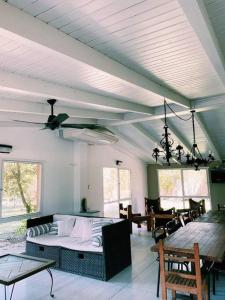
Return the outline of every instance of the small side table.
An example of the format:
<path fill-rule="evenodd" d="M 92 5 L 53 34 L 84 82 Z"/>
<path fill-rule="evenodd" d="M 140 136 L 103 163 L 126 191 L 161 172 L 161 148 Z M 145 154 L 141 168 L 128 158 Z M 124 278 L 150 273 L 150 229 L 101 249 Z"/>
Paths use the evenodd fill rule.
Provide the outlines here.
<path fill-rule="evenodd" d="M 46 269 L 50 275 L 51 281 L 50 296 L 54 298 L 54 294 L 52 293 L 53 285 L 53 277 L 50 268 L 55 264 L 54 260 L 45 259 L 26 255 L 16 254 L 17 255 L 11 254 L 7 254 L 0 257 L 0 284 L 4 285 L 5 296 L 5 300 L 7 300 L 7 295 L 6 286 L 13 284 L 9 300 L 11 300 L 14 292 L 15 283 L 19 281 L 35 274 Z"/>

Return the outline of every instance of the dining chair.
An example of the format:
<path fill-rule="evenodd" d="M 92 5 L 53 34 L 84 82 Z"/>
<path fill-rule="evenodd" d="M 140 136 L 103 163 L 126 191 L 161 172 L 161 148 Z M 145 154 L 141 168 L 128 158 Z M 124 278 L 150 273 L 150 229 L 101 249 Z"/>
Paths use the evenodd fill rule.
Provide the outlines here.
<path fill-rule="evenodd" d="M 163 240 L 159 240 L 159 245 L 160 267 L 162 293 L 162 300 L 167 300 L 167 291 L 169 288 L 172 292 L 172 300 L 176 299 L 176 292 L 184 292 L 189 293 L 192 295 L 197 295 L 197 300 L 208 300 L 208 288 L 206 276 L 202 274 L 200 266 L 199 247 L 198 243 L 194 243 L 193 249 L 183 249 L 173 248 L 165 246 Z M 190 271 L 179 270 L 171 268 L 168 271 L 165 267 L 165 262 L 169 261 L 172 263 L 176 262 L 181 263 L 185 261 L 192 264 L 192 270 Z"/>
<path fill-rule="evenodd" d="M 166 223 L 166 231 L 167 235 L 169 235 L 173 233 L 179 229 L 182 225 L 181 222 L 180 222 L 175 219 L 172 220 Z"/>
<path fill-rule="evenodd" d="M 175 210 L 176 209 L 172 208 L 167 210 L 162 210 L 157 212 L 153 210 L 152 211 L 153 217 L 153 221 L 152 226 L 154 230 L 166 230 L 166 225 L 167 223 L 175 218 Z"/>
<path fill-rule="evenodd" d="M 173 233 L 181 227 L 181 224 L 176 224 L 174 221 L 176 220 L 171 220 L 173 221 L 169 221 L 166 225 L 166 229 L 162 229 L 161 233 L 158 233 L 158 231 L 154 231 L 154 239 L 156 244 L 161 240 L 163 240 L 169 235 Z M 159 258 L 159 254 L 156 260 L 158 263 L 158 268 L 157 285 L 157 289 L 156 296 L 159 297 L 160 276 L 160 269 Z M 184 262 L 180 264 L 176 264 L 177 269 L 183 269 L 183 265 L 188 271 L 188 266 L 187 262 Z M 172 268 L 173 263 L 168 262 L 168 270 L 171 266 Z"/>

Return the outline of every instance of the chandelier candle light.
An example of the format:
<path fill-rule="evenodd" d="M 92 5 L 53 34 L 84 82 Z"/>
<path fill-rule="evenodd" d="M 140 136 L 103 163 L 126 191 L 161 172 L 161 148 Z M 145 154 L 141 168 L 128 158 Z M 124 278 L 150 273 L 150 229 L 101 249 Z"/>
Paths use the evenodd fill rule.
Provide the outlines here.
<path fill-rule="evenodd" d="M 169 167 L 170 165 L 170 159 L 175 158 L 182 164 L 194 166 L 195 170 L 199 170 L 199 166 L 206 166 L 214 160 L 214 155 L 210 152 L 207 158 L 203 158 L 203 157 L 199 149 L 196 141 L 195 126 L 195 122 L 194 118 L 195 110 L 191 110 L 191 116 L 185 120 L 176 114 L 166 101 L 164 98 L 164 132 L 162 135 L 163 137 L 160 142 L 162 149 L 161 151 L 157 146 L 153 149 L 152 157 L 158 162 L 159 157 L 163 157 Z M 178 144 L 176 148 L 172 149 L 174 141 L 171 137 L 171 135 L 168 131 L 169 128 L 167 122 L 166 107 L 168 106 L 175 116 L 184 121 L 192 120 L 193 140 L 192 148 L 191 149 L 191 153 L 187 153 L 186 156 L 182 145 Z"/>

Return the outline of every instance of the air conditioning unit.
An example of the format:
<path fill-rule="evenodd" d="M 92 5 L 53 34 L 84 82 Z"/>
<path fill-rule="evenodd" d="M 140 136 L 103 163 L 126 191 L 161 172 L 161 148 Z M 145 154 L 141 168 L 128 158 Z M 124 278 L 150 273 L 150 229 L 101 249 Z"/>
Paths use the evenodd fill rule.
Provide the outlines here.
<path fill-rule="evenodd" d="M 75 141 L 76 140 L 86 141 L 87 142 L 93 144 L 112 144 L 118 142 L 119 140 L 114 134 L 107 131 L 105 132 L 100 132 L 96 130 L 86 129 L 88 128 L 83 129 L 67 128 L 63 128 L 65 129 L 60 129 L 59 134 L 60 137 L 66 139 Z"/>

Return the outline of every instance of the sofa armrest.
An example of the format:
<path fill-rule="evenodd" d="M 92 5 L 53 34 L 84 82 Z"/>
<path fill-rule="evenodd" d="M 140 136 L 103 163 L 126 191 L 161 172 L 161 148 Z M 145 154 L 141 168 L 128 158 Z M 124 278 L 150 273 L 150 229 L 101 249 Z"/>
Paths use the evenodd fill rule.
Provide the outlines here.
<path fill-rule="evenodd" d="M 39 225 L 40 225 L 48 223 L 52 223 L 53 221 L 53 215 L 46 215 L 48 216 L 44 216 L 36 218 L 27 219 L 27 225 L 26 223 L 27 228 L 33 227 Z"/>
<path fill-rule="evenodd" d="M 106 280 L 110 279 L 113 276 L 131 264 L 131 255 L 130 232 L 130 225 L 129 220 L 123 220 L 116 223 L 102 227 L 103 255 L 104 255 L 106 272 Z"/>

